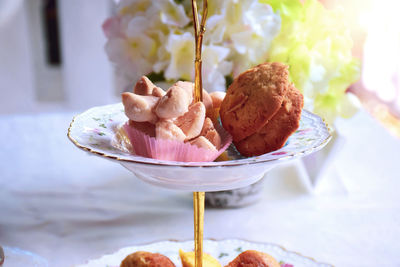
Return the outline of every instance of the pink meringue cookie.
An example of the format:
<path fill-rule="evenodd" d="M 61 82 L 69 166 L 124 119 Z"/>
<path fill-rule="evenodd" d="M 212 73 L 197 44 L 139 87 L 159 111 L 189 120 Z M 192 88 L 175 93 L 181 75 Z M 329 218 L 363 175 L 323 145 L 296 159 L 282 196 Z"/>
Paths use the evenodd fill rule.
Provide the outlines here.
<path fill-rule="evenodd" d="M 214 125 L 211 119 L 207 117 L 206 117 L 204 121 L 203 127 L 201 131 L 200 135 L 205 136 L 207 132 L 209 132 L 211 130 L 215 129 L 214 126 Z"/>
<path fill-rule="evenodd" d="M 144 96 L 128 92 L 124 92 L 122 95 L 122 101 L 125 108 L 125 113 L 128 118 L 134 121 L 139 122 L 148 122 L 155 123 L 157 120 L 157 116 L 153 112 L 153 110 L 159 101 L 159 97 L 149 96 Z"/>
<path fill-rule="evenodd" d="M 157 139 L 161 139 L 174 140 L 183 142 L 186 138 L 186 136 L 182 130 L 170 120 L 161 120 L 156 123 L 155 129 L 156 137 Z"/>
<path fill-rule="evenodd" d="M 188 109 L 190 103 L 190 99 L 188 95 L 184 89 L 180 87 L 176 86 L 172 86 L 167 92 L 160 100 L 155 109 L 155 112 L 158 117 L 164 119 L 172 119 L 180 116 L 186 113 Z"/>
<path fill-rule="evenodd" d="M 217 150 L 219 150 L 221 146 L 221 137 L 218 132 L 214 129 L 209 131 L 203 136 L 208 140 L 214 145 Z"/>
<path fill-rule="evenodd" d="M 213 113 L 213 102 L 211 97 L 206 90 L 203 89 L 202 98 L 203 98 L 202 101 L 204 104 L 206 109 L 206 113 L 207 117 L 211 117 Z"/>
<path fill-rule="evenodd" d="M 206 138 L 202 136 L 197 140 L 192 140 L 195 144 L 174 140 L 170 140 L 152 137 L 138 130 L 128 123 L 127 123 L 122 127 L 128 136 L 132 149 L 132 153 L 140 156 L 163 160 L 187 162 L 200 162 L 213 161 L 228 148 L 232 140 L 231 136 L 220 125 L 216 125 L 218 131 L 221 136 L 222 140 L 221 148 L 217 151 Z"/>
<path fill-rule="evenodd" d="M 222 102 L 225 97 L 226 93 L 221 91 L 218 91 L 210 93 L 210 96 L 212 100 L 214 110 L 220 108 Z"/>
<path fill-rule="evenodd" d="M 194 83 L 185 81 L 179 81 L 174 84 L 174 85 L 182 88 L 191 96 L 191 100 L 190 102 L 192 105 L 194 98 L 193 99 L 194 94 Z M 211 108 L 212 108 L 212 100 L 210 96 L 206 90 L 204 89 L 203 88 L 202 94 L 203 98 L 202 102 L 203 102 L 206 108 L 206 109 Z"/>
<path fill-rule="evenodd" d="M 152 94 L 154 86 L 155 87 L 156 87 L 146 76 L 142 76 L 137 82 L 134 88 L 133 92 L 136 94 L 145 96 L 150 95 Z"/>
<path fill-rule="evenodd" d="M 205 89 L 203 89 L 202 94 L 202 101 L 205 106 L 207 116 L 211 116 L 213 111 L 213 103 L 212 99 L 208 93 Z M 193 99 L 194 93 L 194 83 L 185 81 L 179 81 L 174 84 L 174 85 L 182 88 L 190 95 L 191 99 L 190 104 L 193 104 L 194 98 Z"/>
<path fill-rule="evenodd" d="M 152 94 L 150 94 L 157 97 L 161 97 L 160 98 L 164 96 L 166 93 L 162 88 L 158 87 L 154 87 L 152 91 Z"/>
<path fill-rule="evenodd" d="M 190 144 L 197 146 L 197 147 L 206 149 L 210 151 L 218 151 L 214 145 L 206 138 L 204 136 L 200 136 L 190 141 Z"/>
<path fill-rule="evenodd" d="M 178 81 L 172 86 L 177 86 L 185 90 L 185 91 L 188 95 L 189 99 L 189 104 L 191 104 L 193 102 L 194 98 L 194 83 L 185 81 Z"/>
<path fill-rule="evenodd" d="M 202 102 L 198 102 L 190 106 L 189 111 L 175 120 L 175 124 L 180 128 L 182 129 L 186 136 L 185 140 L 189 140 L 198 136 L 201 132 L 204 123 L 206 110 L 204 105 Z"/>
<path fill-rule="evenodd" d="M 221 137 L 218 132 L 217 132 L 211 119 L 207 117 L 204 122 L 204 124 L 201 132 L 200 135 L 205 137 L 207 139 L 215 146 L 217 150 L 220 148 L 221 144 Z"/>
<path fill-rule="evenodd" d="M 134 153 L 142 156 L 166 160 L 183 161 L 212 161 L 228 147 L 232 140 L 231 136 L 210 116 L 215 114 L 213 99 L 203 88 L 203 102 L 194 102 L 194 84 L 190 82 L 184 82 L 180 81 L 176 83 L 166 92 L 159 87 L 155 86 L 147 77 L 143 76 L 136 84 L 134 90 L 135 93 L 122 93 L 122 101 L 125 108 L 125 113 L 130 120 L 124 125 L 124 129 L 128 136 Z"/>
<path fill-rule="evenodd" d="M 134 127 L 135 128 L 139 131 L 151 137 L 155 137 L 156 135 L 155 129 L 155 125 L 149 122 L 137 122 L 130 120 L 129 121 L 129 125 Z"/>
<path fill-rule="evenodd" d="M 165 91 L 162 88 L 158 87 L 151 82 L 146 76 L 142 76 L 138 81 L 135 86 L 134 89 L 134 93 L 140 95 L 146 96 L 153 95 L 151 96 L 161 97 L 165 95 Z"/>

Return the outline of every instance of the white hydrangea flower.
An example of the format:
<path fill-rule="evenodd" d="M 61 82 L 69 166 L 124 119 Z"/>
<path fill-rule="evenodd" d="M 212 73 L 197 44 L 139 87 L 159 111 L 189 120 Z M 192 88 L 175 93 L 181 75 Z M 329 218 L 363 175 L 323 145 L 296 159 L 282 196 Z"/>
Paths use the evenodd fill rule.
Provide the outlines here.
<path fill-rule="evenodd" d="M 166 46 L 166 50 L 170 53 L 170 60 L 164 74 L 166 79 L 172 80 L 173 79 L 178 79 L 182 78 L 188 80 L 192 80 L 194 76 L 194 58 L 195 60 L 194 36 L 190 32 L 186 32 L 183 34 L 171 34 L 168 39 Z"/>
<path fill-rule="evenodd" d="M 160 1 L 162 2 L 161 9 L 161 13 L 160 17 L 162 22 L 167 25 L 170 25 L 179 27 L 183 27 L 187 25 L 191 20 L 189 18 L 186 14 L 183 6 L 181 5 L 176 4 L 173 0 L 168 0 L 170 1 Z"/>
<path fill-rule="evenodd" d="M 146 0 L 120 0 L 117 6 L 117 12 L 119 15 L 126 16 L 134 16 L 138 14 L 139 13 L 146 13 L 146 12 L 152 5 L 152 1 Z"/>
<path fill-rule="evenodd" d="M 187 32 L 181 35 L 171 34 L 166 45 L 166 50 L 170 53 L 171 57 L 168 65 L 164 74 L 167 79 L 172 80 L 181 79 L 190 80 L 194 80 L 194 66 L 195 52 L 193 42 L 194 44 L 194 37 L 191 33 Z M 213 45 L 205 45 L 202 50 L 202 69 L 203 87 L 209 91 L 221 90 L 222 91 L 226 89 L 225 80 L 225 75 L 230 75 L 232 68 L 232 63 L 225 60 L 228 56 L 230 52 L 229 48 Z"/>
<path fill-rule="evenodd" d="M 122 0 L 117 7 L 117 16 L 107 20 L 103 26 L 104 31 L 108 39 L 105 48 L 107 54 L 110 60 L 115 63 L 119 74 L 131 83 L 135 83 L 142 75 L 151 73 L 159 60 L 159 50 L 165 42 L 165 37 L 169 32 L 169 26 L 174 25 L 183 26 L 189 22 L 189 18 L 182 12 L 183 8 L 179 8 L 172 0 L 168 0 L 158 1 L 153 4 L 149 1 L 145 0 Z M 169 12 L 168 11 L 175 10 L 175 7 L 177 11 Z"/>
<path fill-rule="evenodd" d="M 225 32 L 227 27 L 224 21 L 225 16 L 221 15 L 216 14 L 218 15 L 213 15 L 208 18 L 206 22 L 206 32 L 204 38 L 204 43 L 209 44 L 223 44 L 226 42 L 224 39 Z"/>
<path fill-rule="evenodd" d="M 194 81 L 194 71 L 195 43 L 193 35 L 193 27 L 191 23 L 191 4 L 189 0 L 185 0 L 181 3 L 171 0 L 122 0 L 117 4 L 117 15 L 106 21 L 103 26 L 104 31 L 108 39 L 106 46 L 106 51 L 110 60 L 116 64 L 118 70 L 132 85 L 142 75 L 153 73 L 163 73 L 166 80 L 186 79 Z M 202 54 L 203 66 L 203 86 L 209 91 L 226 89 L 225 76 L 234 76 L 246 69 L 266 60 L 269 44 L 280 29 L 280 18 L 268 5 L 260 3 L 256 0 L 221 0 L 219 1 L 210 1 Z"/>
<path fill-rule="evenodd" d="M 232 62 L 225 61 L 230 52 L 229 48 L 213 45 L 203 46 L 202 59 L 202 78 L 203 86 L 206 90 L 211 91 L 225 91 L 226 85 L 225 76 L 230 74 L 232 70 Z"/>
<path fill-rule="evenodd" d="M 207 25 L 207 30 L 205 40 L 206 44 L 215 44 L 222 45 L 231 49 L 230 55 L 228 59 L 233 62 L 233 77 L 247 69 L 266 60 L 269 47 L 271 42 L 279 32 L 281 23 L 280 16 L 274 13 L 272 9 L 269 5 L 261 3 L 257 0 L 245 0 L 241 1 L 221 0 L 214 3 L 210 6 L 210 10 L 215 13 L 208 18 Z"/>
<path fill-rule="evenodd" d="M 131 80 L 136 81 L 143 73 L 147 73 L 151 72 L 153 63 L 148 60 L 142 54 L 150 53 L 152 49 L 147 49 L 155 46 L 152 39 L 144 37 L 140 39 L 134 39 L 131 44 L 127 39 L 117 38 L 111 39 L 106 43 L 105 49 L 109 57 L 110 61 L 116 63 L 117 69 L 121 74 L 125 76 Z"/>

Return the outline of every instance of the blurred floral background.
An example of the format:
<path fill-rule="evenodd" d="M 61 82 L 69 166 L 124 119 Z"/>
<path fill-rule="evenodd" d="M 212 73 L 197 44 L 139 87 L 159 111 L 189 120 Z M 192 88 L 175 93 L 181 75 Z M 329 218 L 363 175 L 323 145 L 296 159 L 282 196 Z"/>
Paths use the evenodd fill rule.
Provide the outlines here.
<path fill-rule="evenodd" d="M 319 114 L 332 123 L 337 116 L 350 117 L 356 110 L 357 101 L 351 93 L 346 94 L 346 89 L 360 77 L 360 62 L 351 56 L 353 43 L 340 8 L 329 10 L 316 0 L 309 0 L 302 3 L 298 0 L 283 1 L 263 0 L 249 0 L 241 1 L 226 0 L 222 1 L 210 1 L 210 9 L 206 26 L 203 57 L 203 85 L 209 91 L 224 91 L 233 77 L 253 66 L 268 61 L 277 61 L 289 64 L 292 81 L 305 95 L 305 108 Z M 124 0 L 117 5 L 116 15 L 104 22 L 103 28 L 108 40 L 105 48 L 110 60 L 115 63 L 119 74 L 125 79 L 128 89 L 143 74 L 159 77 L 168 81 L 174 81 L 178 79 L 193 80 L 194 76 L 194 39 L 191 21 L 191 8 L 189 0 L 176 2 L 166 0 L 154 2 L 147 0 L 134 1 Z"/>
<path fill-rule="evenodd" d="M 189 0 L 120 0 L 81 1 L 51 0 L 5 0 L 0 3 L 0 53 L 3 59 L 0 65 L 2 104 L 0 113 L 53 111 L 75 109 L 84 109 L 91 106 L 119 101 L 119 92 L 129 90 L 141 75 L 147 75 L 154 81 L 172 82 L 179 79 L 193 80 L 194 41 Z M 332 125 L 337 117 L 350 118 L 362 105 L 381 121 L 395 134 L 399 135 L 400 102 L 399 75 L 400 43 L 399 18 L 395 12 L 399 6 L 398 1 L 358 0 L 304 0 L 223 0 L 209 1 L 210 5 L 203 50 L 203 72 L 204 86 L 208 91 L 225 90 L 235 76 L 250 67 L 266 61 L 280 61 L 289 64 L 292 82 L 304 93 L 306 108 L 319 114 Z"/>

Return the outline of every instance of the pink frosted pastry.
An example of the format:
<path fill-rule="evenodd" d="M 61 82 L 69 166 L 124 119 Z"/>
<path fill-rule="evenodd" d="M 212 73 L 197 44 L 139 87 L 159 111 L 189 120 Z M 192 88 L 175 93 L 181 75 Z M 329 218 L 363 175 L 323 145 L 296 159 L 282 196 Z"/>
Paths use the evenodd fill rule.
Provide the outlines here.
<path fill-rule="evenodd" d="M 127 92 L 122 93 L 122 101 L 125 108 L 125 113 L 129 119 L 139 122 L 153 122 L 157 121 L 157 116 L 153 112 L 153 110 L 159 101 L 159 97 L 149 96 L 145 96 Z"/>

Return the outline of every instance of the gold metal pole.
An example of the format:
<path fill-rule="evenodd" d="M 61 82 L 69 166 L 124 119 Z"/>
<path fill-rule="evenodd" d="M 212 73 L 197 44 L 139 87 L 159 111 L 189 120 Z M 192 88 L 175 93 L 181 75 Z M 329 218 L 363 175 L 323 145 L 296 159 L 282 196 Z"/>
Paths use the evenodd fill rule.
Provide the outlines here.
<path fill-rule="evenodd" d="M 200 25 L 199 21 L 196 0 L 192 0 L 192 6 L 193 20 L 195 39 L 195 91 L 194 96 L 195 102 L 202 101 L 202 63 L 201 59 L 202 45 L 203 38 L 205 31 L 205 26 L 208 10 L 208 4 L 207 0 L 203 0 L 203 9 L 201 23 Z M 193 192 L 194 221 L 195 254 L 195 267 L 203 267 L 203 263 L 202 259 L 203 253 L 203 241 L 204 219 L 204 210 L 205 192 Z"/>
<path fill-rule="evenodd" d="M 195 267 L 203 267 L 203 262 L 202 258 L 203 254 L 203 244 L 204 222 L 204 207 L 205 193 L 203 192 L 193 192 L 193 196 L 194 218 L 194 226 L 195 248 Z"/>
<path fill-rule="evenodd" d="M 205 26 L 208 10 L 208 0 L 203 0 L 203 7 L 201 23 L 199 23 L 198 13 L 197 8 L 197 4 L 196 0 L 192 0 L 192 6 L 193 20 L 195 39 L 195 102 L 202 101 L 202 62 L 201 58 L 202 50 L 202 44 L 203 38 L 205 31 Z"/>

